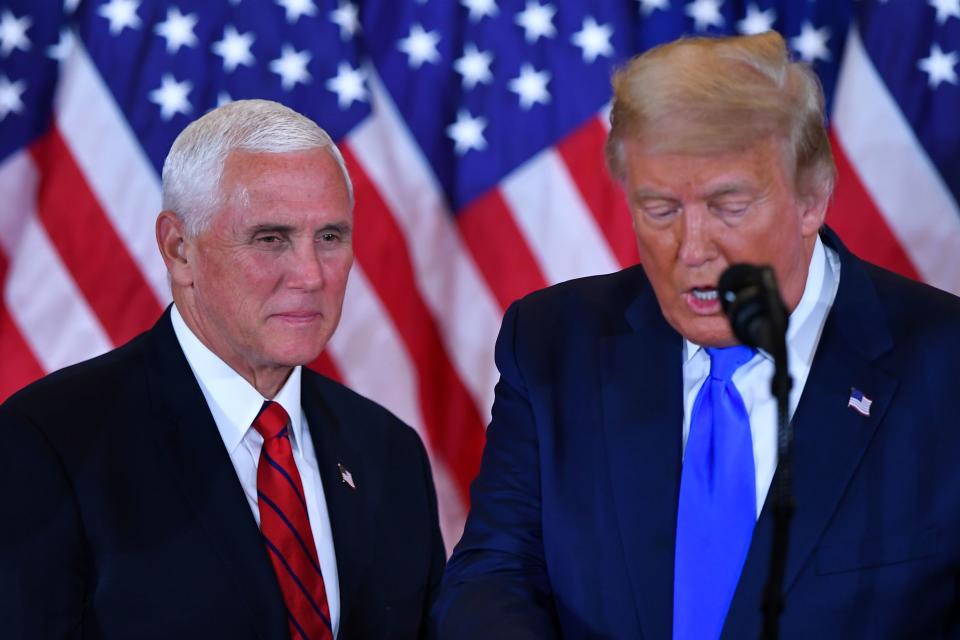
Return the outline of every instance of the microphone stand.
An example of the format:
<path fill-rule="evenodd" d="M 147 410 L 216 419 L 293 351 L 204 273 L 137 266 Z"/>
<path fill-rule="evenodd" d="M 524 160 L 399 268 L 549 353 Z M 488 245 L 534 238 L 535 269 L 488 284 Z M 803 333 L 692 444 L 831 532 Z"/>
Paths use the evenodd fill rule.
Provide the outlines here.
<path fill-rule="evenodd" d="M 771 393 L 776 398 L 778 410 L 778 461 L 774 480 L 772 509 L 774 521 L 770 565 L 762 601 L 763 621 L 761 636 L 762 640 L 774 640 L 778 639 L 779 617 L 784 608 L 783 586 L 785 573 L 790 521 L 795 510 L 792 492 L 792 452 L 793 428 L 789 419 L 789 393 L 792 386 L 792 380 L 789 374 L 786 341 L 786 314 L 770 314 L 768 342 L 773 348 L 771 354 L 774 358 L 775 370 L 771 382 Z M 769 280 L 766 287 L 768 309 L 782 308 L 772 270 L 766 269 L 762 277 Z"/>

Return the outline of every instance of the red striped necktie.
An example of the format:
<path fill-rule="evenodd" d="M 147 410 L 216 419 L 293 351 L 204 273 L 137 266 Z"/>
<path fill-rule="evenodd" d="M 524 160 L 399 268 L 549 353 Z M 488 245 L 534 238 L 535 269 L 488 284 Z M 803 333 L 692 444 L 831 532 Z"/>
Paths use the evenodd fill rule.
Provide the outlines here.
<path fill-rule="evenodd" d="M 309 519 L 301 480 L 296 467 L 288 434 L 289 418 L 284 408 L 275 402 L 267 401 L 252 425 L 265 438 L 257 470 L 257 488 L 262 537 L 267 548 L 287 608 L 291 639 L 327 640 L 333 638 L 331 622 L 324 583 Z"/>

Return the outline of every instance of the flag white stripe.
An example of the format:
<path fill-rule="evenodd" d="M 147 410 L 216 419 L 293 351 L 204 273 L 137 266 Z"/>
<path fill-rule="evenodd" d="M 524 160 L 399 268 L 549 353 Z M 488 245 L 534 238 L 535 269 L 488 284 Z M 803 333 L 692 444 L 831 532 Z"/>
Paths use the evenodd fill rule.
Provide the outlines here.
<path fill-rule="evenodd" d="M 502 314 L 491 292 L 465 247 L 434 175 L 372 67 L 369 73 L 373 114 L 349 135 L 348 144 L 367 174 L 376 185 L 405 238 L 419 290 L 438 325 L 444 345 L 454 367 L 474 401 L 484 422 L 489 421 L 494 386 L 497 376 L 493 362 L 493 349 Z"/>
<path fill-rule="evenodd" d="M 170 295 L 166 269 L 157 250 L 154 230 L 156 217 L 161 207 L 160 183 L 156 173 L 79 38 L 75 38 L 75 45 L 63 64 L 54 104 L 56 121 L 66 143 L 111 223 L 162 305 L 169 303 Z"/>
<path fill-rule="evenodd" d="M 0 201 L 0 245 L 8 257 L 9 266 L 3 291 L 4 302 L 13 321 L 45 371 L 52 371 L 110 350 L 112 344 L 66 268 L 37 216 L 35 203 L 38 180 L 37 168 L 25 150 L 21 151 L 6 160 L 0 168 L 0 193 L 6 194 Z"/>
<path fill-rule="evenodd" d="M 346 384 L 355 391 L 380 403 L 416 430 L 427 447 L 431 462 L 437 492 L 440 523 L 448 554 L 461 535 L 466 513 L 465 505 L 444 461 L 432 454 L 419 403 L 419 390 L 417 373 L 389 316 L 373 289 L 360 264 L 355 264 L 350 275 L 340 323 L 328 346 L 328 352 L 340 370 Z"/>
<path fill-rule="evenodd" d="M 926 154 L 870 60 L 856 29 L 852 28 L 849 34 L 835 97 L 833 123 L 836 136 L 872 198 L 925 281 L 956 294 L 960 291 L 960 212 L 935 167 Z"/>
<path fill-rule="evenodd" d="M 501 187 L 504 197 L 528 244 L 549 282 L 554 283 L 584 276 L 617 271 L 619 266 L 594 218 L 575 185 L 561 157 L 552 147 L 538 154 L 507 177 Z"/>

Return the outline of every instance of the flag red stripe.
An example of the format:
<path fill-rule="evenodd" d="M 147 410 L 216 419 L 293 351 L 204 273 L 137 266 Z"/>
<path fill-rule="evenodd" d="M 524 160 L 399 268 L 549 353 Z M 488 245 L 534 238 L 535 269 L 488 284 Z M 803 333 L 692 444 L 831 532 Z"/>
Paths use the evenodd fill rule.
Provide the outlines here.
<path fill-rule="evenodd" d="M 838 172 L 838 178 L 831 205 L 828 210 L 826 222 L 839 235 L 850 250 L 861 258 L 911 278 L 920 279 L 917 271 L 904 249 L 893 233 L 864 186 L 855 167 L 849 161 L 842 146 L 832 133 L 831 140 Z"/>
<path fill-rule="evenodd" d="M 37 213 L 53 245 L 106 332 L 114 344 L 122 344 L 151 326 L 161 314 L 162 308 L 123 242 L 107 219 L 96 197 L 90 189 L 58 129 L 54 126 L 31 146 L 31 153 L 40 173 L 38 192 Z M 153 216 L 158 212 L 144 211 L 143 216 Z"/>
<path fill-rule="evenodd" d="M 5 305 L 0 287 L 0 364 L 0 402 L 4 401 L 11 395 L 31 382 L 43 376 L 45 372 L 13 321 Z M 6 257 L 0 252 L 0 285 L 5 284 L 8 265 Z"/>
<path fill-rule="evenodd" d="M 329 378 L 338 382 L 343 383 L 343 377 L 339 369 L 326 351 L 323 351 L 309 366 L 309 368 Z"/>
<path fill-rule="evenodd" d="M 500 306 L 503 310 L 513 301 L 535 290 L 546 287 L 548 283 L 499 189 L 492 189 L 461 210 L 456 218 L 462 237 Z"/>
<path fill-rule="evenodd" d="M 451 363 L 445 350 L 436 324 L 418 291 L 408 250 L 402 233 L 377 189 L 365 173 L 348 145 L 344 145 L 342 151 L 354 185 L 356 203 L 354 243 L 357 258 L 398 330 L 416 368 L 419 380 L 418 394 L 431 449 L 444 460 L 453 471 L 458 486 L 466 501 L 470 483 L 478 470 L 484 435 L 483 425 L 477 409 Z"/>
<path fill-rule="evenodd" d="M 568 136 L 557 145 L 557 150 L 568 170 L 571 178 L 583 198 L 620 265 L 624 267 L 636 264 L 639 258 L 629 211 L 622 189 L 610 176 L 605 166 L 604 149 L 607 133 L 599 118 L 591 118 L 587 123 Z"/>

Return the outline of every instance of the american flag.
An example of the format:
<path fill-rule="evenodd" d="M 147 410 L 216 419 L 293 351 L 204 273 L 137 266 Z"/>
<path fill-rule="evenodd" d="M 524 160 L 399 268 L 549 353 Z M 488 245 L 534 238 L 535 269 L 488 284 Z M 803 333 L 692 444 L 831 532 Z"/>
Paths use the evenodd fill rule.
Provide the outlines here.
<path fill-rule="evenodd" d="M 104 352 L 151 326 L 171 298 L 152 232 L 160 204 L 159 171 L 171 142 L 189 121 L 226 100 L 255 97 L 278 100 L 318 121 L 341 145 L 356 188 L 356 257 L 340 328 L 314 367 L 387 406 L 421 433 L 434 466 L 447 545 L 458 540 L 468 503 L 466 490 L 478 466 L 497 376 L 491 356 L 502 313 L 511 300 L 541 286 L 584 275 L 614 271 L 638 260 L 625 203 L 602 165 L 611 70 L 635 53 L 685 34 L 753 33 L 773 28 L 783 33 L 794 53 L 817 69 L 827 91 L 840 178 L 829 222 L 855 251 L 868 259 L 954 292 L 960 291 L 960 89 L 956 72 L 960 47 L 960 0 L 590 0 L 223 0 L 1 0 L 0 16 L 0 399 L 50 371 Z"/>

